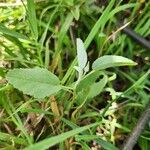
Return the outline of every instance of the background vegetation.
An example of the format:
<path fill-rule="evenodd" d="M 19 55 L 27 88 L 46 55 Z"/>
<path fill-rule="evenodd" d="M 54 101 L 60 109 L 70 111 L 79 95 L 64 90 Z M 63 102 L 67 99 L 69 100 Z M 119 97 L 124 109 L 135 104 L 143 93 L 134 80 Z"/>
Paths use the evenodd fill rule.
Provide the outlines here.
<path fill-rule="evenodd" d="M 122 32 L 118 23 L 122 22 L 150 41 L 150 2 L 142 0 L 130 0 L 126 1 L 120 0 L 113 0 L 109 1 L 105 0 L 55 0 L 35 1 L 35 3 L 31 0 L 21 2 L 12 0 L 6 1 L 1 0 L 0 5 L 0 102 L 0 149 L 45 149 L 50 147 L 50 149 L 82 149 L 86 150 L 93 149 L 116 149 L 120 148 L 130 132 L 136 124 L 139 117 L 145 106 L 149 104 L 150 98 L 149 91 L 150 93 L 149 66 L 150 66 L 149 57 L 150 51 L 144 48 L 130 38 Z M 64 89 L 46 98 L 37 98 L 24 94 L 19 90 L 10 85 L 6 79 L 8 71 L 15 68 L 34 68 L 36 67 L 45 68 L 58 77 Z M 92 63 L 98 58 L 105 55 L 119 55 L 135 61 L 138 65 L 130 67 L 114 67 L 103 70 L 103 75 L 99 74 L 97 78 L 92 77 L 75 89 L 73 88 L 76 84 L 78 80 L 78 74 L 73 66 L 77 66 L 77 51 L 76 38 L 80 38 L 84 42 L 84 46 L 87 52 L 87 56 L 89 61 L 89 74 L 92 69 Z M 150 123 L 140 137 L 135 149 L 150 150 Z M 108 80 L 105 84 L 101 82 L 99 87 L 95 85 L 94 90 L 101 88 L 99 92 L 87 99 L 89 82 L 94 78 L 94 82 L 104 81 L 103 79 L 106 74 Z M 40 74 L 35 73 L 38 79 Z"/>

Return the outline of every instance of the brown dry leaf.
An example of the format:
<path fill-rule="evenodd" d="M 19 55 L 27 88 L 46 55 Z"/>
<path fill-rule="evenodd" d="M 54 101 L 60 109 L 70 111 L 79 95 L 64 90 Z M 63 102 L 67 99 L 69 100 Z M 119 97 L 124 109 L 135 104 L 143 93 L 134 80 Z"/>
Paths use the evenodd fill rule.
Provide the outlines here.
<path fill-rule="evenodd" d="M 57 103 L 57 102 L 54 96 L 50 96 L 51 109 L 53 113 L 57 116 L 59 117 L 57 118 L 55 118 L 54 121 L 55 123 L 59 121 L 60 113 L 59 114 L 59 109 Z"/>

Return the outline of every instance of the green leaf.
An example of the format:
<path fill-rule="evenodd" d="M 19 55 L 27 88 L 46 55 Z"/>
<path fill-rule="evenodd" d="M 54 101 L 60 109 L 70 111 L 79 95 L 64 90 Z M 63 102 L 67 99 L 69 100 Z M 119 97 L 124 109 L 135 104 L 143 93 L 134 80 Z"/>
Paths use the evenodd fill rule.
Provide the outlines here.
<path fill-rule="evenodd" d="M 85 76 L 78 84 L 76 88 L 77 92 L 79 92 L 85 89 L 86 88 L 91 86 L 96 80 L 100 75 L 102 73 L 99 71 L 96 71 L 92 72 Z"/>
<path fill-rule="evenodd" d="M 69 138 L 76 135 L 77 134 L 78 134 L 88 129 L 96 126 L 100 124 L 98 121 L 98 123 L 94 123 L 83 127 L 79 127 L 70 131 L 66 132 L 56 136 L 48 138 L 42 141 L 30 146 L 24 149 L 27 150 L 44 150 L 49 148 L 57 144 L 62 142 L 68 138 Z"/>
<path fill-rule="evenodd" d="M 27 37 L 24 35 L 13 30 L 11 30 L 0 23 L 0 32 L 1 32 L 6 35 L 8 35 L 12 37 L 14 37 L 18 39 L 29 40 L 28 37 Z"/>
<path fill-rule="evenodd" d="M 82 104 L 88 97 L 88 94 L 90 90 L 90 87 L 85 87 L 85 88 L 77 93 L 76 99 L 76 103 L 78 106 Z"/>
<path fill-rule="evenodd" d="M 5 75 L 6 69 L 1 67 L 0 68 L 0 77 L 4 77 Z"/>
<path fill-rule="evenodd" d="M 80 143 L 82 147 L 83 150 L 91 150 L 91 148 L 84 142 L 80 141 Z"/>
<path fill-rule="evenodd" d="M 108 5 L 105 10 L 104 10 L 102 14 L 99 18 L 90 32 L 84 43 L 85 44 L 85 48 L 87 49 L 97 33 L 98 33 L 99 29 L 105 26 L 106 22 L 105 20 L 107 19 L 110 14 L 111 10 L 113 7 L 115 3 L 115 0 L 111 0 L 108 4 Z"/>
<path fill-rule="evenodd" d="M 94 140 L 101 146 L 106 150 L 117 150 L 119 149 L 112 144 L 104 140 L 99 136 L 95 135 L 76 135 L 75 139 L 78 141 L 86 141 L 86 142 Z"/>
<path fill-rule="evenodd" d="M 96 96 L 101 93 L 107 83 L 108 79 L 107 75 L 100 71 L 97 71 L 93 72 L 84 77 L 79 83 L 76 88 L 77 93 L 77 97 L 76 101 L 78 105 L 82 103 L 86 98 L 90 99 Z M 96 82 L 97 78 L 98 80 L 100 76 L 101 77 L 102 75 L 102 79 L 99 80 L 101 81 Z"/>
<path fill-rule="evenodd" d="M 112 144 L 108 142 L 103 140 L 104 139 L 96 139 L 95 141 L 100 145 L 106 150 L 120 150 Z"/>
<path fill-rule="evenodd" d="M 137 88 L 141 87 L 141 85 L 146 79 L 146 77 L 147 79 L 150 73 L 150 68 L 146 73 L 137 80 L 131 87 L 127 89 L 124 93 L 128 93 L 129 94 L 133 89 L 137 89 Z"/>
<path fill-rule="evenodd" d="M 71 9 L 71 12 L 75 19 L 75 20 L 79 20 L 80 15 L 80 11 L 79 6 L 77 6 L 73 9 Z"/>
<path fill-rule="evenodd" d="M 122 92 L 117 92 L 112 88 L 109 88 L 109 87 L 104 90 L 110 93 L 109 95 L 111 95 L 112 100 L 114 100 L 118 97 L 116 96 L 121 96 Z"/>
<path fill-rule="evenodd" d="M 92 69 L 95 70 L 101 70 L 106 69 L 111 67 L 120 66 L 133 66 L 138 64 L 133 61 L 127 58 L 121 56 L 111 55 L 105 55 L 107 56 L 103 56 L 94 61 L 94 63 L 92 65 Z"/>
<path fill-rule="evenodd" d="M 50 95 L 57 93 L 61 88 L 59 79 L 53 74 L 47 70 L 42 68 L 40 68 L 36 67 L 38 68 L 28 69 L 15 69 L 11 70 L 7 73 L 6 78 L 10 84 L 14 85 L 13 86 L 19 90 L 23 91 L 24 94 L 27 94 L 35 97 L 36 98 L 43 98 Z"/>
<path fill-rule="evenodd" d="M 63 44 L 64 39 L 70 27 L 73 20 L 73 16 L 72 13 L 68 13 L 65 19 L 65 21 L 64 21 L 59 33 L 58 34 L 58 44 L 57 53 L 59 53 L 61 49 L 62 44 Z"/>
<path fill-rule="evenodd" d="M 24 48 L 23 44 L 24 43 L 19 40 L 17 39 L 19 38 L 13 37 L 9 35 L 4 34 L 3 36 L 17 46 L 18 46 L 19 50 L 19 55 L 21 56 L 22 54 L 23 58 L 27 59 L 26 55 L 27 55 L 28 52 L 27 49 Z M 7 47 L 3 45 L 5 47 L 5 51 L 9 52 L 7 51 L 9 51 L 10 56 L 18 57 L 17 56 L 17 55 L 12 52 L 13 51 L 8 49 L 9 47 L 10 46 Z"/>
<path fill-rule="evenodd" d="M 96 96 L 101 93 L 107 83 L 108 79 L 107 75 L 104 75 L 102 79 L 98 82 L 93 83 L 90 88 L 90 90 L 88 94 L 88 98 L 92 98 Z"/>
<path fill-rule="evenodd" d="M 84 43 L 85 49 L 87 49 L 97 33 L 98 33 L 99 29 L 105 25 L 105 21 L 104 20 L 110 15 L 109 13 L 112 8 L 113 8 L 115 1 L 113 0 L 111 0 L 107 7 L 99 18 L 97 22 L 96 22 L 94 26 L 90 32 Z M 62 83 L 64 84 L 70 76 L 71 75 L 73 75 L 74 67 L 77 63 L 77 57 L 76 57 L 70 66 L 63 79 L 62 78 Z"/>
<path fill-rule="evenodd" d="M 148 136 L 147 139 L 145 139 L 141 137 L 142 138 L 140 138 L 138 143 L 141 149 L 142 150 L 149 150 L 150 148 L 150 141 L 149 143 L 150 138 Z"/>
<path fill-rule="evenodd" d="M 36 15 L 35 7 L 34 0 L 27 0 L 27 10 L 28 18 L 31 30 L 31 31 L 33 35 L 36 40 L 38 39 L 38 26 L 37 22 Z"/>
<path fill-rule="evenodd" d="M 84 69 L 87 63 L 87 56 L 86 49 L 85 51 L 84 45 L 81 39 L 77 38 L 77 55 L 79 68 L 82 70 Z"/>
<path fill-rule="evenodd" d="M 12 139 L 14 142 L 15 143 L 23 145 L 27 145 L 27 143 L 25 139 L 15 136 L 13 136 L 13 135 L 2 132 L 0 132 L 0 140 L 2 141 L 6 141 L 7 143 L 11 142 Z"/>
<path fill-rule="evenodd" d="M 64 0 L 64 1 L 67 5 L 72 6 L 74 5 L 74 0 Z"/>

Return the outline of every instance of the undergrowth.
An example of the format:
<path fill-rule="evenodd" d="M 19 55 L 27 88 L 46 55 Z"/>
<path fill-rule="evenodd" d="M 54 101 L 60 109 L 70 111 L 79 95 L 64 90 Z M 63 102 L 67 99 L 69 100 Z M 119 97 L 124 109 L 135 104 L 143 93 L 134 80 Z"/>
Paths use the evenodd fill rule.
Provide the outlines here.
<path fill-rule="evenodd" d="M 120 22 L 131 27 L 135 31 L 145 38 L 149 40 L 150 32 L 150 1 L 138 1 L 130 0 L 126 2 L 113 0 L 109 1 L 87 0 L 50 0 L 40 1 L 26 0 L 28 1 L 17 2 L 9 1 L 0 3 L 0 85 L 0 149 L 24 149 L 28 150 L 57 149 L 63 150 L 78 149 L 88 150 L 93 149 L 98 149 L 115 150 L 120 148 L 135 125 L 141 113 L 148 104 L 150 99 L 149 60 L 149 50 L 144 48 L 123 33 L 118 25 Z M 135 149 L 147 150 L 150 149 L 150 123 L 140 137 Z"/>

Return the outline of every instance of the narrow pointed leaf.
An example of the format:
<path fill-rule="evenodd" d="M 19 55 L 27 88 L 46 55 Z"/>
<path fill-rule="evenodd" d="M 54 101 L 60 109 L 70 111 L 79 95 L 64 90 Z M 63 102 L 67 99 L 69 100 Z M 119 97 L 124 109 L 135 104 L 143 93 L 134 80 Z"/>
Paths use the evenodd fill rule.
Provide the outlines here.
<path fill-rule="evenodd" d="M 101 123 L 96 122 L 98 123 L 94 123 L 83 127 L 79 127 L 70 131 L 66 132 L 56 136 L 48 138 L 42 141 L 30 146 L 25 149 L 26 150 L 44 150 L 49 148 L 57 144 L 62 142 L 68 138 L 69 138 L 76 135 L 77 134 L 78 134 L 88 129 L 96 126 L 100 124 Z"/>
<path fill-rule="evenodd" d="M 92 65 L 92 69 L 95 70 L 101 70 L 106 69 L 111 67 L 122 66 L 132 66 L 137 65 L 137 63 L 127 58 L 121 56 L 111 55 L 105 55 L 107 56 L 103 56 L 94 61 L 94 63 Z"/>
<path fill-rule="evenodd" d="M 86 141 L 87 142 L 88 141 L 95 140 L 98 144 L 104 148 L 104 150 L 120 150 L 112 144 L 107 141 L 104 140 L 100 137 L 102 136 L 92 135 L 76 135 L 75 139 L 78 141 Z"/>
<path fill-rule="evenodd" d="M 86 65 L 87 61 L 87 55 L 86 51 L 84 47 L 84 45 L 81 39 L 77 38 L 77 54 L 78 62 L 78 66 L 83 70 Z"/>
<path fill-rule="evenodd" d="M 80 14 L 79 6 L 76 6 L 75 8 L 71 10 L 71 12 L 76 20 L 79 20 Z"/>
<path fill-rule="evenodd" d="M 29 23 L 30 25 L 31 31 L 35 39 L 38 39 L 38 26 L 37 22 L 36 15 L 35 7 L 34 0 L 27 0 L 27 11 Z"/>
<path fill-rule="evenodd" d="M 0 23 L 0 32 L 1 32 L 6 35 L 8 35 L 12 37 L 14 37 L 18 39 L 29 40 L 28 37 L 27 37 L 24 35 L 13 30 L 11 30 L 3 25 L 3 24 Z"/>

